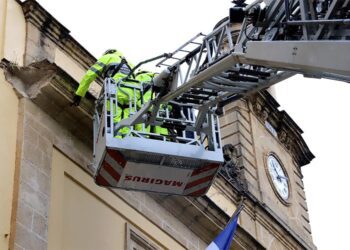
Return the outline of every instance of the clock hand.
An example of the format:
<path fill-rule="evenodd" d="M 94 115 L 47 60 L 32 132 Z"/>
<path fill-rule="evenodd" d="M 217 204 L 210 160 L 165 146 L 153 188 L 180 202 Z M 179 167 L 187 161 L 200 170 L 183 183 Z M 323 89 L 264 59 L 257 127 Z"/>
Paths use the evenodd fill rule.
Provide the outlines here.
<path fill-rule="evenodd" d="M 283 179 L 288 180 L 288 177 L 282 176 L 278 176 Z"/>
<path fill-rule="evenodd" d="M 276 164 L 273 160 L 274 170 L 275 171 L 277 175 L 277 179 L 280 181 L 282 179 L 288 180 L 288 178 L 284 176 L 279 174 L 280 173 L 276 170 L 275 166 L 276 168 Z"/>
<path fill-rule="evenodd" d="M 277 180 L 281 179 L 279 178 L 280 176 L 276 169 L 276 166 L 274 161 L 272 161 L 273 168 L 275 172 L 277 175 Z"/>

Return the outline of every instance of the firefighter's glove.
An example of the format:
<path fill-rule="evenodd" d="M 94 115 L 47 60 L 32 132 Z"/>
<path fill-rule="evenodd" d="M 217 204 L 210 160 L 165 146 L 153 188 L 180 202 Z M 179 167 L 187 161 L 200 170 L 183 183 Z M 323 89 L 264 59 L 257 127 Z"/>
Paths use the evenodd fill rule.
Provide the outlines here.
<path fill-rule="evenodd" d="M 79 106 L 80 102 L 82 97 L 78 95 L 75 95 L 73 99 L 73 104 L 72 102 L 71 106 Z"/>

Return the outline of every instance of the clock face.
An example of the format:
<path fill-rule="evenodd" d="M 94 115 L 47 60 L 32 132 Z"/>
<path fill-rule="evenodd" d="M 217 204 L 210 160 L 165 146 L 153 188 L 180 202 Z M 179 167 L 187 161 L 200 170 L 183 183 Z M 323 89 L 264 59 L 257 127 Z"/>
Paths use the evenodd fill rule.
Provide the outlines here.
<path fill-rule="evenodd" d="M 280 163 L 276 158 L 275 156 L 271 155 L 269 155 L 267 161 L 268 167 L 268 171 L 270 175 L 272 181 L 277 192 L 283 200 L 287 201 L 289 197 L 289 180 L 285 173 Z"/>

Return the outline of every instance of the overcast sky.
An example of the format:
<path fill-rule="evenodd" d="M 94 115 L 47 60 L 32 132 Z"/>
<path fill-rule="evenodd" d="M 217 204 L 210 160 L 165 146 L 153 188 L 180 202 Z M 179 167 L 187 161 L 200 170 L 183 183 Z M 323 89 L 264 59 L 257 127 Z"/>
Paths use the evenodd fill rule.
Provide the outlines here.
<path fill-rule="evenodd" d="M 337 249 L 343 249 L 349 245 L 348 235 L 350 222 L 348 192 L 350 188 L 349 174 L 350 170 L 349 150 L 350 136 L 350 120 L 349 116 L 350 100 L 350 85 L 345 83 L 326 80 L 315 80 L 298 76 L 276 85 L 277 95 L 277 100 L 304 132 L 303 136 L 310 149 L 316 157 L 311 164 L 303 167 L 304 181 L 314 241 L 320 250 Z M 230 0 L 179 0 L 175 1 L 155 0 L 144 1 L 140 0 L 117 1 L 107 0 L 94 1 L 70 0 L 51 1 L 47 0 L 38 0 L 50 13 L 71 31 L 71 35 L 97 58 L 108 48 L 115 48 L 123 52 L 126 57 L 135 64 L 142 60 L 167 52 L 171 52 L 195 35 L 200 32 L 208 33 L 219 20 L 228 15 L 228 10 L 231 5 Z"/>

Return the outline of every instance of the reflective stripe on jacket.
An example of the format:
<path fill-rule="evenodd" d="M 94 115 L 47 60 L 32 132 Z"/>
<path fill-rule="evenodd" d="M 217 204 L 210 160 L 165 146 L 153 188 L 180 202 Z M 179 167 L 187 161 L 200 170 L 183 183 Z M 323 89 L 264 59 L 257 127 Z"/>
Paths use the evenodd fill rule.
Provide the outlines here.
<path fill-rule="evenodd" d="M 108 67 L 114 64 L 118 64 L 121 63 L 122 59 L 122 55 L 123 54 L 118 51 L 115 52 L 110 54 L 106 54 L 101 57 L 94 65 L 92 65 L 83 77 L 75 94 L 79 96 L 84 97 L 89 88 L 91 83 L 99 76 L 104 77 L 104 74 Z M 128 68 L 128 65 L 124 64 L 119 71 L 115 74 L 113 78 L 117 80 L 117 81 L 122 78 L 126 76 L 130 71 L 131 69 L 131 64 Z"/>

